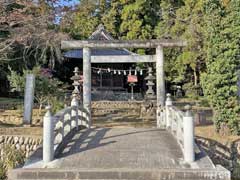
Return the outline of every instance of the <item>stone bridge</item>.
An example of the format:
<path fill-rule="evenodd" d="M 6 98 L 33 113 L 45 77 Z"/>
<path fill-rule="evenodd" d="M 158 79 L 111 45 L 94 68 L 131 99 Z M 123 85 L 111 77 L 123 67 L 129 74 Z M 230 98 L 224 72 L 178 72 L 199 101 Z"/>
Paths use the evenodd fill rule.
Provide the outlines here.
<path fill-rule="evenodd" d="M 130 179 L 153 180 L 157 179 L 170 180 L 190 180 L 194 179 L 201 180 L 208 180 L 212 179 L 219 180 L 230 180 L 230 172 L 220 166 L 215 166 L 208 157 L 194 142 L 194 128 L 193 117 L 190 110 L 190 106 L 185 107 L 185 112 L 178 110 L 172 103 L 170 95 L 168 95 L 164 108 L 157 110 L 157 121 L 158 126 L 151 128 L 145 128 L 123 127 L 118 128 L 94 127 L 88 128 L 87 121 L 88 115 L 78 103 L 77 98 L 73 98 L 71 105 L 53 116 L 49 106 L 44 118 L 44 130 L 43 147 L 39 149 L 29 158 L 24 167 L 13 170 L 9 172 L 9 179 L 17 179 L 21 180 L 28 179 L 109 179 Z"/>

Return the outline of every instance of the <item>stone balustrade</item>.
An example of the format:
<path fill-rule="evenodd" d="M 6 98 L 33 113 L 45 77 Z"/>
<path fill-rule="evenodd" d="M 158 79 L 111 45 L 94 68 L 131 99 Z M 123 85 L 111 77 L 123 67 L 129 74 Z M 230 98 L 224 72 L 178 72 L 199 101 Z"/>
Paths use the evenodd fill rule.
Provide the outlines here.
<path fill-rule="evenodd" d="M 195 146 L 194 137 L 194 120 L 193 116 L 191 112 L 191 106 L 186 104 L 185 109 L 185 113 L 181 111 L 176 107 L 173 105 L 170 94 L 167 94 L 167 98 L 165 103 L 165 107 L 161 109 L 158 106 L 157 113 L 157 122 L 158 127 L 162 127 L 165 128 L 171 132 L 176 139 L 180 146 L 183 152 L 184 157 L 184 161 L 190 163 L 195 161 L 195 157 L 194 144 Z"/>
<path fill-rule="evenodd" d="M 64 145 L 67 136 L 72 132 L 77 131 L 80 125 L 83 126 L 88 127 L 86 123 L 85 122 L 85 118 L 86 120 L 87 116 L 86 112 L 82 110 L 82 109 L 79 105 L 78 101 L 76 97 L 74 97 L 71 103 L 71 106 L 64 109 L 58 112 L 54 115 L 52 115 L 50 106 L 46 107 L 47 111 L 44 117 L 43 130 L 43 159 L 44 163 L 46 163 L 50 162 L 54 159 L 54 155 L 58 152 L 62 145 Z"/>
<path fill-rule="evenodd" d="M 184 135 L 184 129 L 183 125 L 184 113 L 176 108 L 177 107 L 171 106 L 169 107 L 168 108 L 168 113 L 165 115 L 168 117 L 166 117 L 169 124 L 167 124 L 167 127 L 172 133 L 176 138 L 178 142 L 181 147 L 181 148 L 185 148 L 183 147 Z"/>

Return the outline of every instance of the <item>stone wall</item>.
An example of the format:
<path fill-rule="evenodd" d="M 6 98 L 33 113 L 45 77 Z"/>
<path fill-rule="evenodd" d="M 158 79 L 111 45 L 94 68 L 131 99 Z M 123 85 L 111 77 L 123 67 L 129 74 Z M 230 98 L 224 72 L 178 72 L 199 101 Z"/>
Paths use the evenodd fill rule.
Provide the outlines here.
<path fill-rule="evenodd" d="M 240 139 L 239 139 L 235 141 L 226 143 L 227 144 L 222 144 L 214 140 L 201 137 L 196 137 L 196 141 L 201 148 L 204 149 L 209 156 L 212 160 L 214 164 L 219 164 L 226 168 L 226 169 L 230 170 L 233 178 L 238 179 L 240 178 Z"/>
<path fill-rule="evenodd" d="M 92 101 L 92 107 L 93 109 L 100 108 L 110 108 L 108 107 L 117 108 L 136 108 L 143 103 L 141 102 L 143 101 Z"/>
<path fill-rule="evenodd" d="M 106 90 L 104 91 L 93 91 L 92 94 L 92 100 L 95 101 L 128 101 L 130 100 L 132 95 L 130 95 L 132 94 L 127 92 L 121 91 L 114 91 Z M 138 100 L 143 100 L 144 98 L 143 94 L 139 93 L 134 93 L 133 95 L 134 99 L 140 101 Z"/>
<path fill-rule="evenodd" d="M 6 124 L 21 125 L 22 123 L 23 115 L 23 111 L 19 110 L 1 110 L 0 113 L 0 123 L 2 124 Z M 35 125 L 42 125 L 42 118 L 44 114 L 44 112 L 43 110 L 40 114 L 40 116 L 38 116 L 38 111 L 39 110 L 35 109 L 33 111 L 33 122 L 31 122 Z"/>
<path fill-rule="evenodd" d="M 24 103 L 23 101 L 21 102 L 8 102 L 10 103 L 2 102 L 0 104 L 0 110 L 14 110 L 24 107 Z M 39 108 L 39 104 L 35 103 L 34 102 L 34 106 L 33 106 L 35 109 Z"/>
<path fill-rule="evenodd" d="M 30 156 L 42 143 L 42 138 L 40 137 L 21 136 L 9 135 L 1 135 L 0 138 L 0 156 L 2 155 L 3 151 L 3 146 L 6 145 L 10 145 L 14 147 L 18 150 L 24 151 L 23 152 L 26 158 Z"/>
<path fill-rule="evenodd" d="M 139 118 L 144 119 L 155 119 L 156 117 L 156 113 L 155 115 L 156 109 L 156 107 L 154 102 L 142 101 L 93 101 L 92 104 L 92 108 L 93 116 L 100 116 L 98 115 L 106 116 L 109 114 L 119 114 L 120 117 L 122 115 L 120 114 L 129 115 L 129 116 L 133 115 Z"/>

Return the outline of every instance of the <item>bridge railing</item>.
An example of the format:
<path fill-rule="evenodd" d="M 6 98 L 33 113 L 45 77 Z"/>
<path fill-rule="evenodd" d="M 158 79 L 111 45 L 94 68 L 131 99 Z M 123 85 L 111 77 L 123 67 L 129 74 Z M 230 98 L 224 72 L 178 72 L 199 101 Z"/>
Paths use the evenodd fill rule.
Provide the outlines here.
<path fill-rule="evenodd" d="M 167 119 L 169 120 L 169 129 L 175 137 L 176 138 L 178 142 L 181 147 L 182 149 L 184 145 L 184 143 L 183 145 L 184 139 L 183 135 L 184 133 L 184 124 L 183 126 L 184 113 L 175 107 L 173 106 L 169 106 L 167 111 L 168 111 L 167 115 L 168 115 Z"/>
<path fill-rule="evenodd" d="M 167 94 L 167 98 L 165 103 L 165 107 L 162 110 L 158 109 L 158 118 L 157 116 L 158 122 L 158 127 L 164 127 L 171 132 L 179 144 L 183 152 L 184 157 L 184 161 L 187 162 L 191 163 L 191 162 L 195 161 L 195 157 L 194 144 L 195 146 L 194 139 L 194 120 L 193 116 L 191 112 L 191 106 L 186 104 L 185 108 L 184 106 L 185 112 L 182 111 L 173 105 L 170 94 Z"/>
<path fill-rule="evenodd" d="M 80 124 L 81 125 L 87 127 L 86 121 L 83 117 L 87 117 L 82 107 L 79 106 L 78 101 L 76 97 L 72 98 L 71 107 L 67 107 L 61 110 L 54 115 L 52 115 L 50 106 L 46 107 L 47 111 L 44 117 L 43 123 L 43 162 L 46 163 L 50 162 L 54 160 L 54 156 L 59 150 L 64 143 L 67 138 L 67 136 L 75 130 L 78 130 Z"/>

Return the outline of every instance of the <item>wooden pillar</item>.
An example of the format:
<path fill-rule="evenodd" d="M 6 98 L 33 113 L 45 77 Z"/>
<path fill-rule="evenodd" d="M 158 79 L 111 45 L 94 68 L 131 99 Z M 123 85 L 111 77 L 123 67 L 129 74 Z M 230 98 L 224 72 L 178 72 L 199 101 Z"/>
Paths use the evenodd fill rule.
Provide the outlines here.
<path fill-rule="evenodd" d="M 83 104 L 84 110 L 85 110 L 87 114 L 86 121 L 87 121 L 86 123 L 89 129 L 91 126 L 91 91 L 91 52 L 90 48 L 83 48 Z"/>
<path fill-rule="evenodd" d="M 164 106 L 165 98 L 165 83 L 164 66 L 164 61 L 163 48 L 162 46 L 158 46 L 156 49 L 156 75 L 157 81 L 156 79 L 156 84 L 157 104 L 158 107 L 161 106 L 163 107 Z"/>

